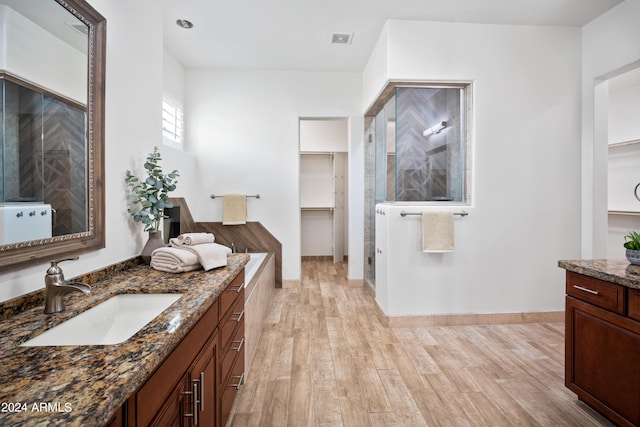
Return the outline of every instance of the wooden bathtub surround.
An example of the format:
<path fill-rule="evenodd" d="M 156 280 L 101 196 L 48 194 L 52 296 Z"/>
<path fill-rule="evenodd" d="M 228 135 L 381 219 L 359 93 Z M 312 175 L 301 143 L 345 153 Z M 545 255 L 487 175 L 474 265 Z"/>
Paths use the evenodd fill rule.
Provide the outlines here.
<path fill-rule="evenodd" d="M 245 374 L 248 378 L 251 374 L 252 361 L 256 351 L 271 301 L 275 293 L 275 255 L 269 254 L 257 271 L 250 282 L 246 284 L 245 293 L 245 352 L 246 356 L 245 365 Z"/>
<path fill-rule="evenodd" d="M 575 395 L 564 386 L 564 326 L 563 322 L 502 325 L 445 326 L 387 328 L 377 317 L 374 300 L 365 287 L 349 287 L 346 263 L 306 261 L 302 265 L 301 287 L 296 289 L 277 289 L 271 304 L 253 362 L 251 374 L 240 393 L 231 423 L 233 427 L 258 426 L 467 426 L 612 426 L 609 422 L 585 404 L 577 401 Z"/>
<path fill-rule="evenodd" d="M 259 222 L 247 222 L 246 224 L 232 225 L 223 225 L 222 222 L 194 222 L 192 215 L 184 198 L 170 198 L 171 203 L 175 206 L 180 208 L 180 219 L 181 233 L 194 232 L 207 232 L 215 234 L 216 242 L 231 247 L 232 241 L 235 245 L 238 252 L 242 252 L 247 248 L 252 252 L 266 252 L 275 254 L 275 288 L 282 288 L 282 244 Z"/>

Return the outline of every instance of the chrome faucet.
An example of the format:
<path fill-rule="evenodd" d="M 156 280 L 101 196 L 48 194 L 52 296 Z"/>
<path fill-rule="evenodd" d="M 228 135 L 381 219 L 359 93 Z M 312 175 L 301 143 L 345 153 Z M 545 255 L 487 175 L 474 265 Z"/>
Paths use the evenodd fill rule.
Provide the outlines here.
<path fill-rule="evenodd" d="M 231 242 L 231 247 L 232 253 L 236 253 L 236 247 L 234 242 Z"/>
<path fill-rule="evenodd" d="M 51 261 L 51 266 L 49 267 L 45 276 L 45 314 L 57 313 L 65 310 L 63 296 L 70 292 L 75 291 L 83 292 L 86 295 L 90 294 L 91 289 L 90 286 L 82 283 L 66 281 L 61 268 L 57 264 L 64 261 L 76 260 L 80 257 L 77 256 L 72 258 L 55 261 Z"/>

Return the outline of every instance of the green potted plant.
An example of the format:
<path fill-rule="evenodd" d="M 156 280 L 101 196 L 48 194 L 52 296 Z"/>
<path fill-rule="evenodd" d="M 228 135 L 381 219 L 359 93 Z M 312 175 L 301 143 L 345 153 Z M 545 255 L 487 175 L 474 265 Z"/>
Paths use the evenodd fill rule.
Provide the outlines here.
<path fill-rule="evenodd" d="M 624 246 L 626 249 L 626 257 L 628 261 L 632 264 L 636 265 L 640 265 L 640 234 L 635 231 L 631 231 L 625 236 L 625 241 Z"/>
<path fill-rule="evenodd" d="M 153 250 L 164 245 L 160 227 L 165 216 L 164 209 L 174 207 L 169 201 L 169 193 L 175 189 L 179 173 L 176 169 L 166 175 L 159 164 L 162 159 L 158 147 L 154 147 L 154 151 L 147 156 L 144 166 L 147 176 L 145 180 L 140 179 L 127 170 L 125 176 L 125 181 L 131 191 L 131 207 L 127 210 L 136 222 L 144 223 L 144 231 L 149 232 L 149 238 L 142 252 L 142 257 L 148 264 Z"/>

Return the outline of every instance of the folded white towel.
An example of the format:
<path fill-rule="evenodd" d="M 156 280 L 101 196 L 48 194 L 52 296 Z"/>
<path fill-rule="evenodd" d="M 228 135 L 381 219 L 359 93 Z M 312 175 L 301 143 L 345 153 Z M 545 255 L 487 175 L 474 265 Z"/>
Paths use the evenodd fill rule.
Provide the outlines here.
<path fill-rule="evenodd" d="M 173 247 L 162 247 L 153 251 L 152 254 L 150 264 L 152 268 L 162 271 L 173 272 L 175 273 L 195 270 L 201 268 L 201 265 L 196 254 L 190 251 L 184 249 Z"/>
<path fill-rule="evenodd" d="M 453 213 L 449 212 L 423 212 L 421 216 L 422 224 L 422 250 L 426 253 L 434 253 L 451 252 L 455 249 L 454 238 L 454 230 Z"/>
<path fill-rule="evenodd" d="M 152 260 L 150 266 L 156 270 L 161 271 L 172 273 L 179 273 L 197 270 L 203 268 L 199 263 L 194 265 L 184 266 L 178 266 L 174 264 L 168 263 L 157 262 Z"/>
<path fill-rule="evenodd" d="M 232 252 L 230 248 L 216 243 L 209 243 L 205 244 L 201 244 L 189 246 L 181 246 L 180 249 L 188 250 L 197 255 L 198 260 L 206 272 L 207 271 L 219 267 L 227 265 L 227 255 Z"/>
<path fill-rule="evenodd" d="M 215 236 L 211 233 L 202 232 L 200 233 L 185 233 L 180 235 L 176 238 L 169 239 L 173 246 L 192 245 L 211 243 L 215 243 Z"/>

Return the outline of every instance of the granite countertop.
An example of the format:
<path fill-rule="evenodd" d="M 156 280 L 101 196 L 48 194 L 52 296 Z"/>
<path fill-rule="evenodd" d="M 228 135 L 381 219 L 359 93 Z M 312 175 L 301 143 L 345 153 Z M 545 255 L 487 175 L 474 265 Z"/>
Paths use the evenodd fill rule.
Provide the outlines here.
<path fill-rule="evenodd" d="M 558 266 L 566 270 L 603 280 L 625 286 L 629 288 L 640 289 L 640 266 L 632 265 L 625 259 L 597 259 L 593 260 L 564 260 L 558 261 Z"/>
<path fill-rule="evenodd" d="M 26 310 L 0 321 L 0 426 L 55 425 L 74 426 L 103 425 L 136 390 L 195 324 L 238 273 L 243 269 L 249 258 L 246 254 L 231 254 L 228 259 L 228 266 L 206 272 L 202 270 L 177 274 L 156 271 L 147 266 L 137 266 L 102 279 L 91 285 L 93 291 L 87 296 L 75 292 L 65 297 L 67 311 L 45 316 L 42 305 Z M 115 295 L 124 293 L 183 293 L 182 297 L 127 341 L 121 344 L 93 346 L 28 347 L 18 347 L 21 343 Z"/>

